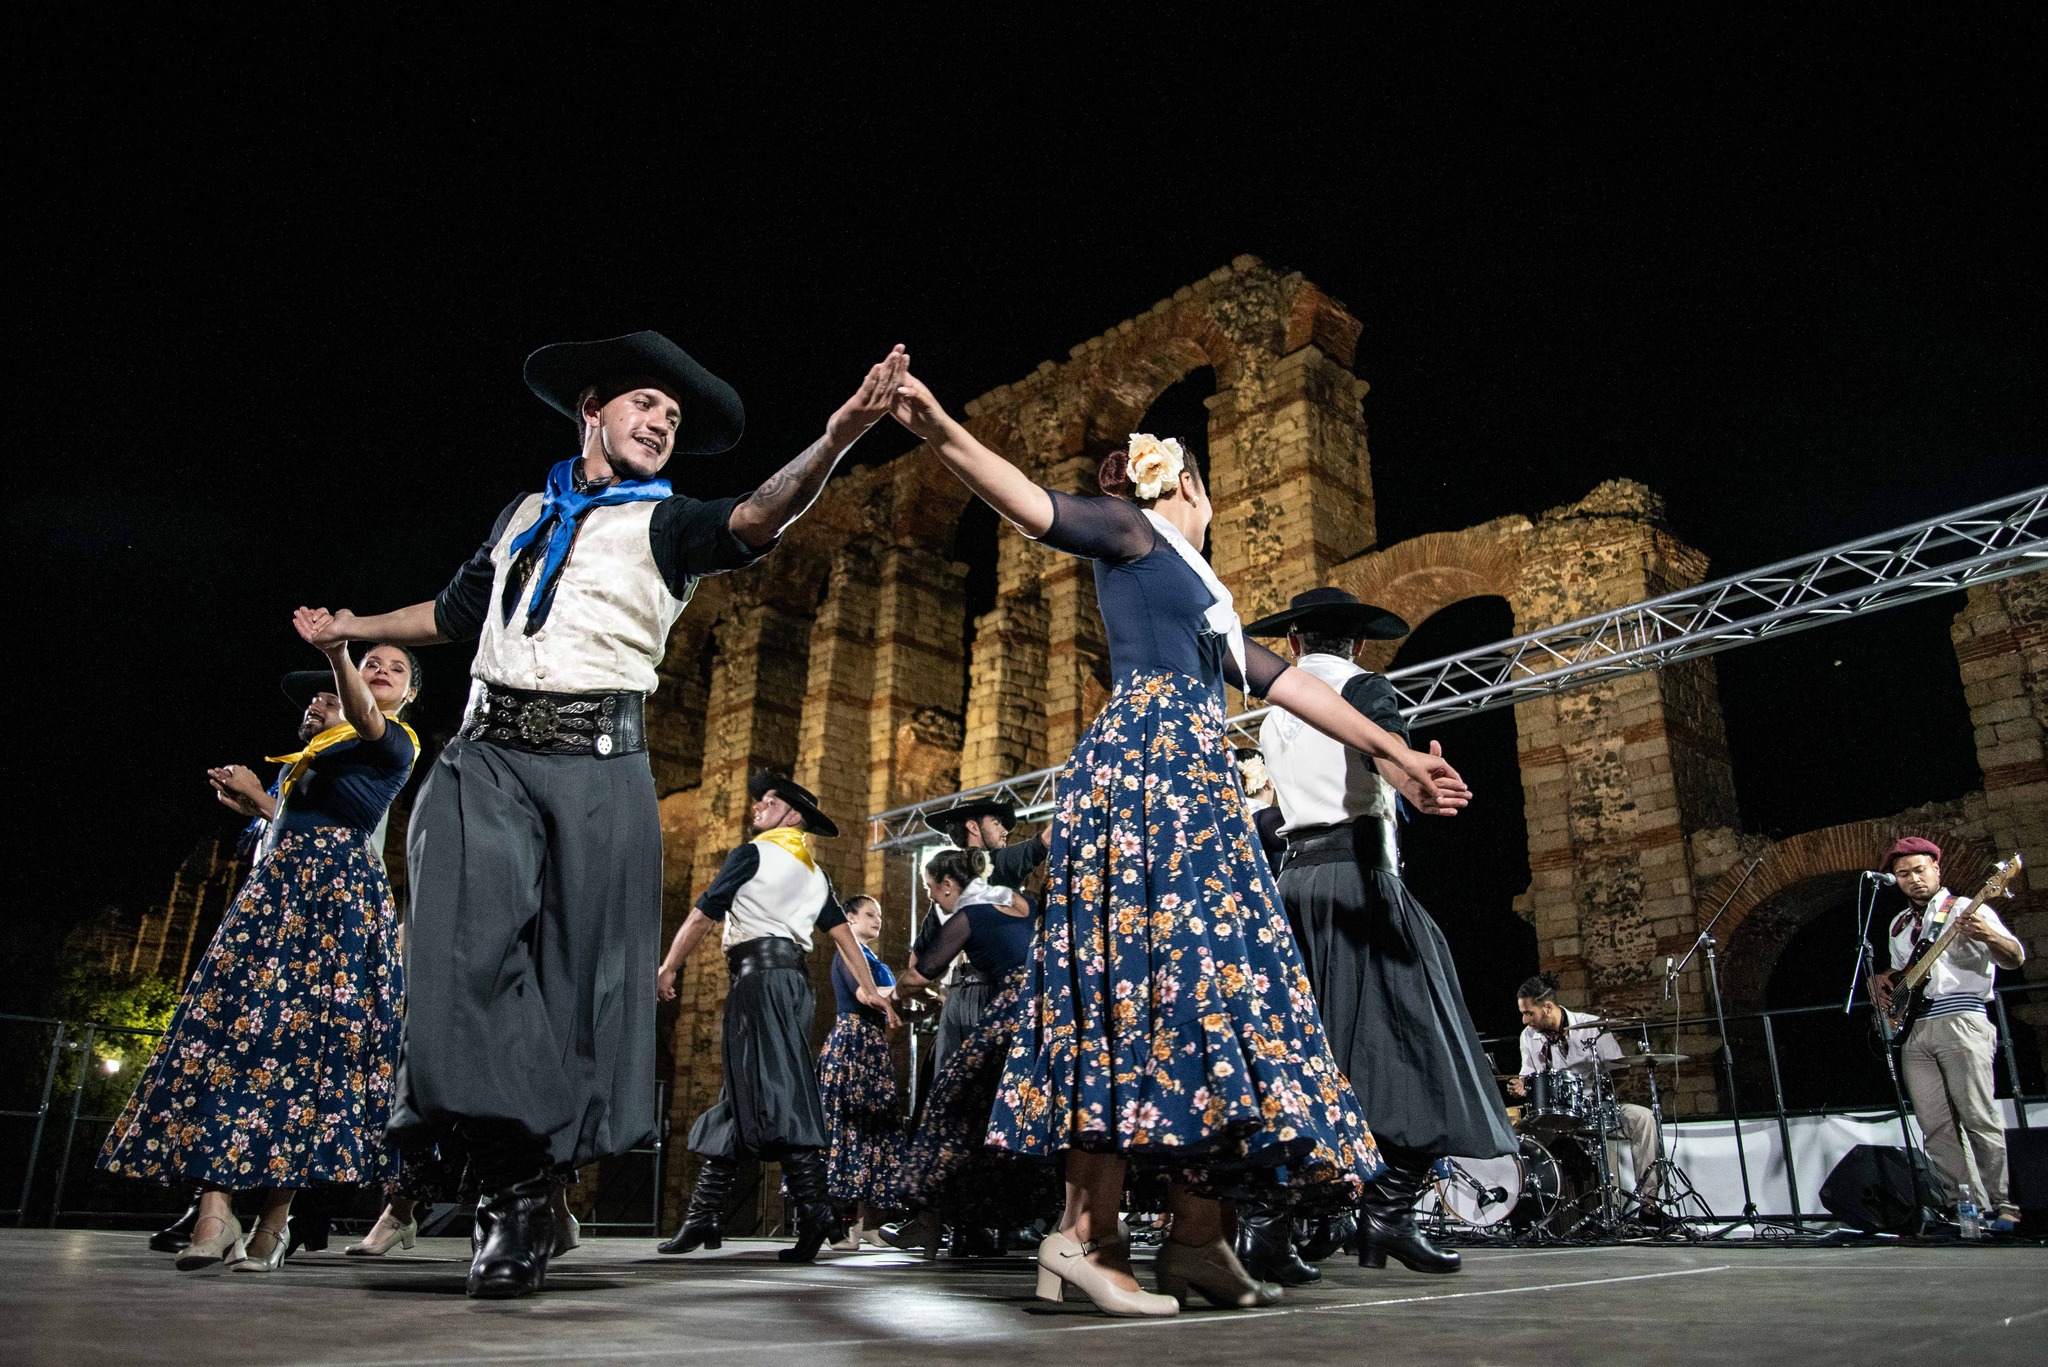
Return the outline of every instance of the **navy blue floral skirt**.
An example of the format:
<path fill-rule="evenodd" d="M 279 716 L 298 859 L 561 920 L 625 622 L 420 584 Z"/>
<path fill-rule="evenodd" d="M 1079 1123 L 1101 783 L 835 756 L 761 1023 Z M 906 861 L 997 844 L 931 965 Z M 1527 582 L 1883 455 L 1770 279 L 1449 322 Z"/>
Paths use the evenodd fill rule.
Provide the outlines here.
<path fill-rule="evenodd" d="M 834 1201 L 895 1209 L 904 1138 L 893 1059 L 884 1030 L 859 1014 L 840 1014 L 817 1059 L 818 1077 L 828 1143 L 828 1192 Z"/>
<path fill-rule="evenodd" d="M 935 1074 L 918 1129 L 910 1141 L 903 1163 L 903 1206 L 934 1211 L 948 1222 L 1000 1229 L 1018 1228 L 1042 1217 L 1057 1216 L 1064 1201 L 1059 1171 L 1049 1156 L 1030 1157 L 989 1146 L 989 1119 L 1022 1018 L 1021 992 L 1030 972 L 1022 965 L 1001 984 L 975 1024 Z"/>
<path fill-rule="evenodd" d="M 323 827 L 285 835 L 250 877 L 222 923 L 97 1161 L 109 1173 L 167 1183 L 201 1182 L 229 1189 L 381 1184 L 395 1172 L 395 1154 L 384 1144 L 402 1017 L 403 977 L 399 948 L 400 917 L 366 830 Z"/>
<path fill-rule="evenodd" d="M 1022 1028 L 1006 1062 L 990 1120 L 989 1143 L 1024 1155 L 1052 1155 L 1069 1148 L 1120 1154 L 1136 1166 L 1156 1166 L 1212 1195 L 1281 1199 L 1309 1209 L 1350 1205 L 1384 1166 L 1353 1093 L 1334 1061 L 1275 883 L 1250 820 L 1225 732 L 1220 689 L 1180 673 L 1132 672 L 1089 728 L 1059 777 L 1043 917 L 1023 990 Z"/>

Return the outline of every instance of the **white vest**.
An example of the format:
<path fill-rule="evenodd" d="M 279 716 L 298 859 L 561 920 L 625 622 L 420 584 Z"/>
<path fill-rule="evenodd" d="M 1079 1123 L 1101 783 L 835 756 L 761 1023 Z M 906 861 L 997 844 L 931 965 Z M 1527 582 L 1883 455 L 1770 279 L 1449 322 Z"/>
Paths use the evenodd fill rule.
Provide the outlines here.
<path fill-rule="evenodd" d="M 1391 821 L 1395 816 L 1394 790 L 1379 774 L 1370 758 L 1327 736 L 1292 714 L 1276 707 L 1263 720 L 1258 739 L 1284 820 L 1282 833 L 1292 833 L 1306 828 L 1346 824 L 1364 816 Z M 1351 679 L 1370 672 L 1351 662 L 1330 654 L 1308 654 L 1296 662 L 1296 666 L 1340 692 Z"/>
<path fill-rule="evenodd" d="M 474 680 L 525 690 L 563 693 L 654 692 L 669 631 L 688 602 L 671 594 L 652 553 L 649 531 L 655 500 L 591 508 L 583 514 L 571 553 L 561 573 L 547 623 L 531 637 L 523 633 L 533 582 L 524 585 L 509 622 L 502 620 L 501 604 L 512 558 L 509 547 L 517 535 L 540 519 L 544 498 L 536 493 L 525 499 L 491 553 L 495 568 L 489 603 L 471 671 Z M 472 705 L 480 692 L 472 688 Z"/>
<path fill-rule="evenodd" d="M 813 930 L 830 894 L 830 885 L 822 869 L 806 867 L 798 858 L 776 845 L 758 840 L 753 843 L 760 860 L 758 871 L 734 896 L 723 922 L 721 945 L 725 949 L 766 936 L 780 936 L 794 941 L 807 951 L 811 948 Z"/>

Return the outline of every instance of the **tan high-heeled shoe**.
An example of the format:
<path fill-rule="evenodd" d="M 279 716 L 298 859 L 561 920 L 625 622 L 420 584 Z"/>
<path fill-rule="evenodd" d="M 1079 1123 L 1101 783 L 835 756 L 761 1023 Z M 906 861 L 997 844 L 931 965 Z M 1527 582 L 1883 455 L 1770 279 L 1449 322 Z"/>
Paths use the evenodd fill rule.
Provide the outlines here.
<path fill-rule="evenodd" d="M 402 1225 L 394 1221 L 388 1209 L 378 1217 L 372 1228 L 362 1240 L 344 1249 L 344 1257 L 381 1257 L 388 1253 L 394 1245 L 409 1252 L 417 1243 L 418 1224 L 416 1215 Z"/>
<path fill-rule="evenodd" d="M 287 1231 L 272 1229 L 259 1223 L 243 1242 L 244 1257 L 233 1265 L 231 1270 L 240 1273 L 267 1273 L 276 1271 L 283 1264 L 287 1247 Z M 259 1242 L 267 1240 L 269 1245 L 263 1252 L 255 1252 Z"/>
<path fill-rule="evenodd" d="M 197 1271 L 225 1264 L 231 1265 L 241 1262 L 246 1255 L 243 1245 L 243 1232 L 238 1220 L 231 1215 L 220 1221 L 220 1226 L 210 1238 L 192 1240 L 177 1256 L 175 1265 L 179 1271 Z M 204 1216 L 195 1225 L 195 1233 L 216 1217 Z"/>
<path fill-rule="evenodd" d="M 1227 1239 L 1220 1238 L 1206 1245 L 1192 1246 L 1178 1243 L 1169 1238 L 1159 1251 L 1154 1266 L 1159 1290 L 1185 1307 L 1191 1290 L 1198 1292 L 1213 1305 L 1226 1308 L 1252 1308 L 1277 1304 L 1283 1297 L 1283 1288 L 1276 1284 L 1258 1281 L 1246 1272 Z"/>
<path fill-rule="evenodd" d="M 1115 1284 L 1103 1269 L 1087 1260 L 1087 1254 L 1123 1242 L 1098 1240 L 1085 1245 L 1056 1230 L 1041 1242 L 1037 1255 L 1038 1269 L 1036 1292 L 1039 1299 L 1060 1303 L 1067 1286 L 1073 1286 L 1087 1296 L 1103 1314 L 1125 1317 L 1161 1317 L 1176 1315 L 1181 1307 L 1175 1297 L 1125 1289 Z"/>

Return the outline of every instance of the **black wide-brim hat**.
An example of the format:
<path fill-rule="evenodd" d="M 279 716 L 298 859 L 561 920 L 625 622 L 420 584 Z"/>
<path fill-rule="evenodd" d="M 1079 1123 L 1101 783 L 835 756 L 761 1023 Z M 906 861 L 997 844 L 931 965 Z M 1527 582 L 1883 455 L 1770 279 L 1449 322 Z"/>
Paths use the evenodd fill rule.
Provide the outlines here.
<path fill-rule="evenodd" d="M 952 807 L 925 814 L 925 823 L 931 829 L 942 834 L 950 834 L 952 827 L 987 816 L 996 817 L 1008 831 L 1018 822 L 1014 802 L 998 797 L 984 797 L 961 802 Z"/>
<path fill-rule="evenodd" d="M 702 455 L 724 452 L 736 444 L 744 431 L 745 409 L 735 390 L 658 331 L 643 331 L 605 340 L 553 344 L 534 351 L 525 361 L 523 375 L 530 389 L 552 407 L 581 424 L 578 401 L 584 390 L 619 377 L 652 381 L 677 401 L 681 415 L 673 449 L 680 453 Z"/>
<path fill-rule="evenodd" d="M 284 675 L 281 681 L 282 692 L 303 712 L 310 704 L 318 693 L 339 693 L 331 669 L 295 670 Z"/>
<path fill-rule="evenodd" d="M 819 807 L 816 796 L 790 779 L 766 770 L 757 770 L 750 776 L 748 785 L 750 796 L 757 801 L 773 793 L 803 816 L 805 831 L 824 837 L 837 837 L 840 833 L 839 828 Z"/>
<path fill-rule="evenodd" d="M 1363 602 L 1347 591 L 1332 587 L 1320 587 L 1294 595 L 1286 609 L 1243 626 L 1244 635 L 1255 637 L 1280 637 L 1295 629 L 1344 636 L 1354 639 L 1390 640 L 1406 636 L 1411 628 L 1401 617 L 1379 606 Z"/>

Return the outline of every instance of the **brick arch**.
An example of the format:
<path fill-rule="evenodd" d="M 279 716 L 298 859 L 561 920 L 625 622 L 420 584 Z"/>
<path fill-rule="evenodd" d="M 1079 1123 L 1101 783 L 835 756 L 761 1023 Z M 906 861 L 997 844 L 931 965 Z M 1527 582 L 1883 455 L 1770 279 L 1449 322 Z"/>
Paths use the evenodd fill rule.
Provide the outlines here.
<path fill-rule="evenodd" d="M 1449 605 L 1469 598 L 1497 596 L 1514 605 L 1523 570 L 1519 543 L 1481 529 L 1455 532 L 1430 533 L 1357 558 L 1336 568 L 1332 582 L 1362 599 L 1396 612 L 1414 628 Z M 1372 668 L 1385 668 L 1396 653 L 1398 641 L 1371 644 L 1360 654 L 1360 662 Z"/>
<path fill-rule="evenodd" d="M 1736 862 L 1695 901 L 1696 924 L 1703 929 L 1727 901 L 1714 935 L 1723 946 L 1724 985 L 1731 1008 L 1747 1009 L 1761 1004 L 1764 987 L 1789 939 L 1819 910 L 1815 886 L 1822 880 L 1845 883 L 1850 877 L 1876 867 L 1886 849 L 1903 834 L 1925 835 L 1944 848 L 1943 878 L 1953 890 L 1970 891 L 1982 884 L 1996 856 L 1962 829 L 1958 821 L 1917 811 L 1890 817 L 1847 823 L 1773 841 Z M 1763 859 L 1745 883 L 1742 874 L 1759 852 Z"/>

